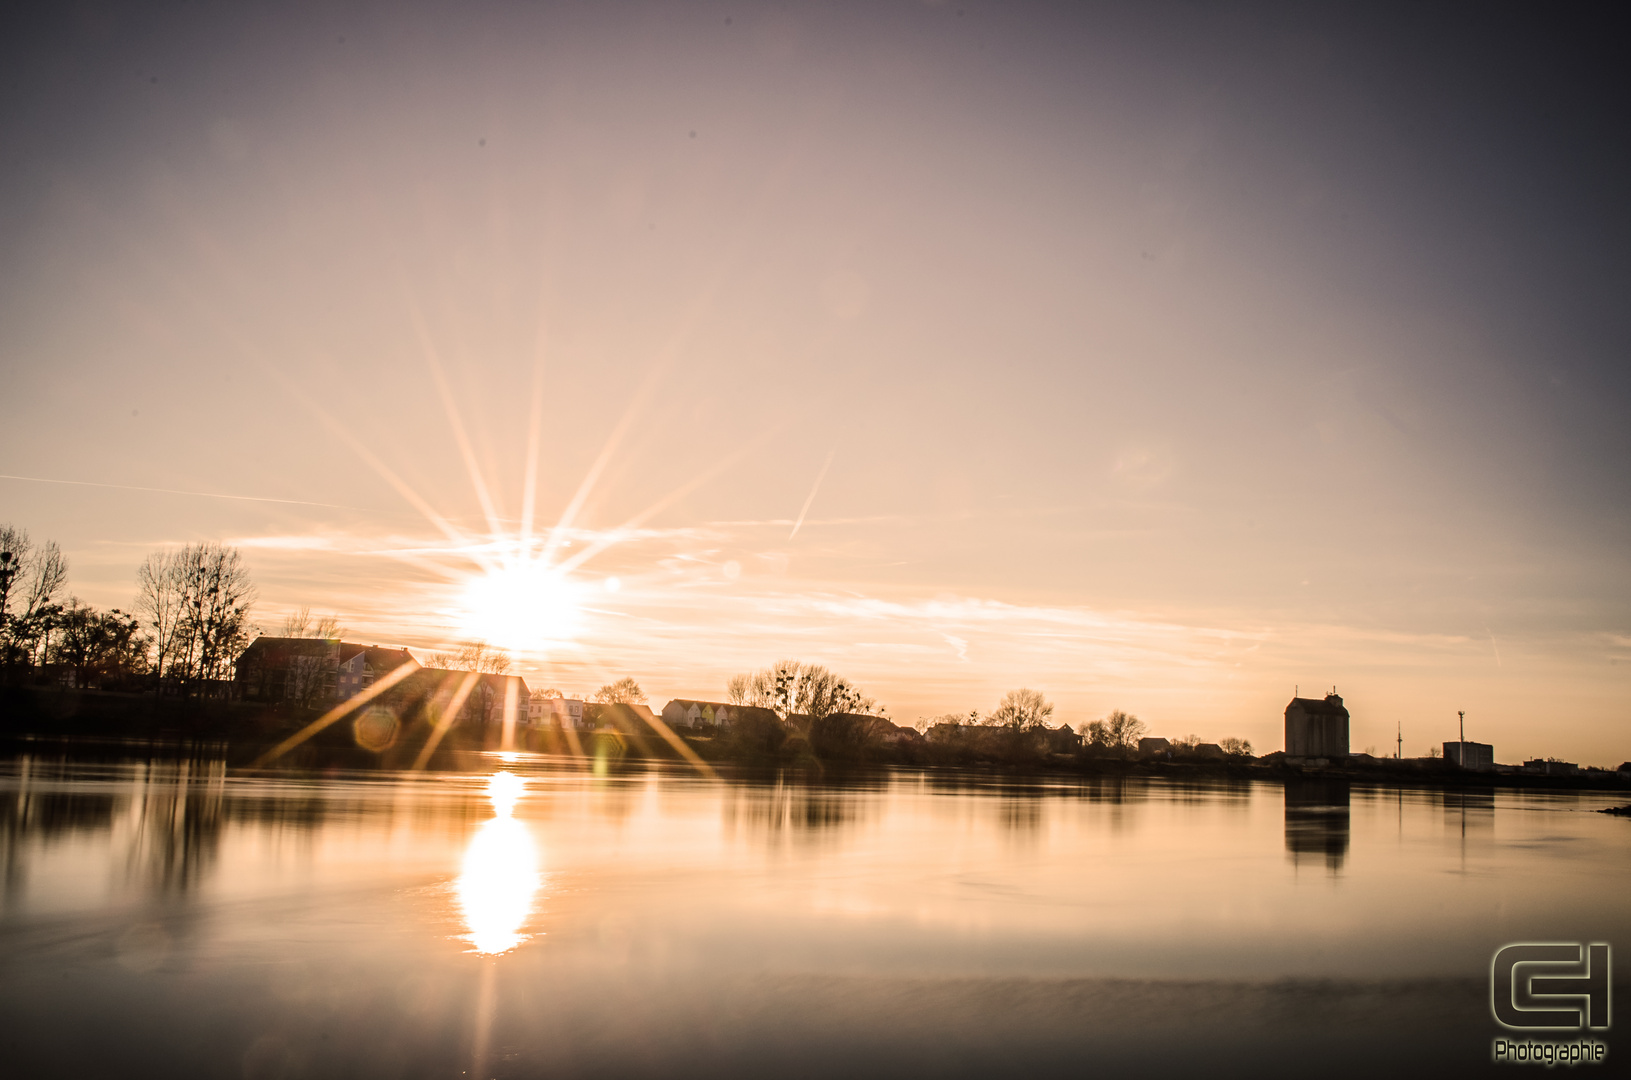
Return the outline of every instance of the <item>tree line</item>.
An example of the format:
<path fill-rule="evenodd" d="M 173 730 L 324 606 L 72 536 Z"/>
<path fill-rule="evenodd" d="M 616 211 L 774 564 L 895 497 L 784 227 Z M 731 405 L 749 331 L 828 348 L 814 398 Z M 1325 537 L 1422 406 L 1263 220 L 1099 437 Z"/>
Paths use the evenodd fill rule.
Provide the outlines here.
<path fill-rule="evenodd" d="M 136 597 L 131 610 L 98 610 L 66 592 L 70 564 L 54 541 L 35 544 L 24 529 L 0 525 L 0 665 L 7 681 L 32 681 L 49 670 L 66 676 L 72 685 L 113 689 L 155 685 L 159 690 L 188 693 L 232 676 L 234 662 L 255 632 L 249 616 L 258 594 L 239 550 L 212 541 L 151 553 L 138 569 Z"/>
<path fill-rule="evenodd" d="M 1008 692 L 995 709 L 983 716 L 977 711 L 920 719 L 915 728 L 932 743 L 973 751 L 980 750 L 1004 759 L 1073 748 L 1074 741 L 1060 738 L 1061 731 L 1048 726 L 1055 709 L 1040 691 L 1024 688 Z M 1082 724 L 1072 733 L 1081 737 L 1080 751 L 1090 756 L 1129 756 L 1137 751 L 1149 728 L 1137 717 L 1117 708 L 1103 718 Z M 1248 740 L 1231 737 L 1220 740 L 1219 748 L 1230 757 L 1250 756 L 1253 748 Z M 1175 756 L 1193 754 L 1201 744 L 1200 737 L 1192 734 L 1168 741 Z M 1069 725 L 1060 725 L 1065 733 L 1070 731 Z"/>

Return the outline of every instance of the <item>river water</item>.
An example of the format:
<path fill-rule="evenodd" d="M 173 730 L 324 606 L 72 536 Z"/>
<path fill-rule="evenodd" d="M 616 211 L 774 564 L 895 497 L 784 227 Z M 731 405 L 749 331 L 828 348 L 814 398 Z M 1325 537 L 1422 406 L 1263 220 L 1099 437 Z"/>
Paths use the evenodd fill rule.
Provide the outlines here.
<path fill-rule="evenodd" d="M 763 774 L 711 779 L 669 765 L 596 771 L 534 755 L 472 757 L 467 773 L 236 774 L 219 761 L 74 762 L 33 756 L 0 761 L 0 1048 L 18 1076 L 418 1077 L 968 1075 L 1461 1075 L 1490 1070 L 1491 1041 L 1508 1033 L 1490 1016 L 1491 957 L 1509 942 L 1600 942 L 1631 949 L 1631 821 L 1591 812 L 1624 800 L 1594 792 L 1386 790 L 1342 784 L 1036 778 L 894 772 L 844 780 Z M 1605 1076 L 1621 1067 L 1613 1030 L 1563 1033 L 1606 1043 L 1613 1064 L 1572 1071 Z"/>

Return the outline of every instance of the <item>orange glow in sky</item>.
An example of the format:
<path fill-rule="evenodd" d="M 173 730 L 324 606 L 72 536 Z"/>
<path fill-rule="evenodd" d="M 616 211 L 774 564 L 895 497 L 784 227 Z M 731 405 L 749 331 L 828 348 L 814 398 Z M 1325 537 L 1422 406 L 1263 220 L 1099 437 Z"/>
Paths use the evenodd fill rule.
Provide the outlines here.
<path fill-rule="evenodd" d="M 115 21 L 105 41 L 65 14 L 60 35 L 14 45 L 16 86 L 0 105 L 0 367 L 0 520 L 63 545 L 72 595 L 102 608 L 131 606 L 137 566 L 154 549 L 208 539 L 240 546 L 260 591 L 253 620 L 268 633 L 297 608 L 338 615 L 349 639 L 440 652 L 477 639 L 510 651 L 527 684 L 581 694 L 631 675 L 659 709 L 670 697 L 720 698 L 731 675 L 791 657 L 832 667 L 903 720 L 993 708 L 1008 689 L 1039 688 L 1073 726 L 1124 708 L 1162 736 L 1243 737 L 1274 750 L 1292 690 L 1337 687 L 1353 712 L 1353 747 L 1420 754 L 1465 730 L 1507 762 L 1549 754 L 1613 767 L 1631 755 L 1631 384 L 1625 377 L 1626 184 L 1599 159 L 1611 95 L 1536 83 L 1544 108 L 1496 68 L 1476 88 L 1390 41 L 1287 31 L 1196 9 L 1172 24 L 1075 5 L 849 4 L 713 8 L 639 3 L 489 5 L 413 17 L 341 5 L 324 33 L 270 5 Z"/>
<path fill-rule="evenodd" d="M 556 645 L 573 641 L 580 625 L 579 588 L 562 573 L 531 559 L 505 564 L 491 570 L 477 571 L 470 577 L 459 598 L 460 614 L 459 628 L 464 636 L 516 652 L 541 653 Z"/>

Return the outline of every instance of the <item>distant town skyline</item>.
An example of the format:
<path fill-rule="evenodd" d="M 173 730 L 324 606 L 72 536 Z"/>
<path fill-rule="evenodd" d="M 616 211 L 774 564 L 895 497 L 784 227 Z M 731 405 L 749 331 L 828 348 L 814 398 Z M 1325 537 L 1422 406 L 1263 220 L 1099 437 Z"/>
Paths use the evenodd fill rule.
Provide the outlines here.
<path fill-rule="evenodd" d="M 104 608 L 130 604 L 137 566 L 153 549 L 210 539 L 241 548 L 260 591 L 255 621 L 269 633 L 296 608 L 337 614 L 350 639 L 432 652 L 480 637 L 510 650 L 529 685 L 587 690 L 630 674 L 656 699 L 718 699 L 729 676 L 789 657 L 826 664 L 886 704 L 896 720 L 993 707 L 1008 689 L 1039 688 L 1073 727 L 1124 708 L 1159 735 L 1239 736 L 1275 748 L 1292 691 L 1339 690 L 1352 713 L 1351 747 L 1420 754 L 1458 736 L 1495 745 L 1503 762 L 1550 754 L 1610 766 L 1631 756 L 1631 394 L 1625 79 L 1603 39 L 1555 14 L 1317 12 L 1267 6 L 1213 12 L 1145 5 L 905 4 L 782 9 L 685 6 L 300 7 L 275 11 L 30 12 L 0 40 L 15 86 L 0 103 L 0 519 L 65 548 L 71 593 Z"/>

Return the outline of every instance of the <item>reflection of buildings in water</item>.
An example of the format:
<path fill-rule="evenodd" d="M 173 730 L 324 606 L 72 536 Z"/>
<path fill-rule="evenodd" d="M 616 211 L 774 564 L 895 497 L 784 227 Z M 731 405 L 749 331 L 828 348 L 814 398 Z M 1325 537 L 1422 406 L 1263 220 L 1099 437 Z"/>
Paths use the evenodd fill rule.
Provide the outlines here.
<path fill-rule="evenodd" d="M 821 788 L 778 782 L 771 786 L 734 786 L 722 805 L 727 831 L 740 829 L 751 834 L 760 834 L 768 841 L 787 839 L 806 841 L 833 834 L 855 824 L 860 819 L 862 803 L 868 801 L 864 794 L 845 789 Z"/>
<path fill-rule="evenodd" d="M 139 777 L 135 777 L 125 815 L 130 827 L 126 862 L 129 875 L 160 895 L 189 891 L 198 885 L 217 859 L 225 816 L 225 761 L 166 761 L 145 763 Z"/>
<path fill-rule="evenodd" d="M 118 802 L 112 793 L 51 789 L 60 778 L 59 763 L 40 762 L 26 756 L 17 761 L 15 788 L 0 797 L 0 863 L 4 869 L 4 889 L 8 908 L 26 889 L 29 847 L 49 846 L 81 833 L 105 833 L 110 829 Z"/>
<path fill-rule="evenodd" d="M 524 781 L 508 772 L 500 772 L 491 779 L 488 790 L 496 816 L 481 826 L 468 845 L 456 889 L 459 902 L 475 952 L 487 954 L 506 952 L 522 943 L 528 936 L 520 933 L 530 913 L 540 879 L 536 846 L 529 828 L 513 817 L 513 809 L 524 788 Z"/>
<path fill-rule="evenodd" d="M 1475 840 L 1474 851 L 1494 838 L 1494 789 L 1474 789 L 1470 790 L 1447 790 L 1442 793 L 1445 829 L 1448 835 L 1459 839 L 1463 858 L 1467 851 L 1467 840 Z"/>
<path fill-rule="evenodd" d="M 1140 804 L 1150 800 L 1149 789 L 1141 779 L 1115 775 L 1092 777 L 1082 788 L 1082 795 L 1088 802 L 1108 807 L 1108 827 L 1113 835 L 1127 834 L 1136 826 Z"/>
<path fill-rule="evenodd" d="M 201 881 L 217 858 L 224 817 L 225 762 L 220 760 L 160 760 L 126 763 L 111 767 L 21 759 L 18 763 L 14 790 L 0 800 L 0 835 L 8 896 L 17 896 L 25 888 L 28 850 L 48 848 L 71 834 L 88 832 L 108 835 L 114 848 L 124 853 L 127 879 L 138 887 L 162 895 L 191 889 Z M 93 790 L 87 790 L 87 771 L 95 775 Z"/>
<path fill-rule="evenodd" d="M 1001 801 L 1001 821 L 1006 832 L 1011 835 L 1019 835 L 1034 839 L 1042 825 L 1042 795 L 1033 795 L 1029 797 L 1004 797 Z"/>
<path fill-rule="evenodd" d="M 1334 872 L 1341 869 L 1348 850 L 1350 839 L 1350 790 L 1347 780 L 1323 778 L 1287 780 L 1285 787 L 1285 845 L 1295 865 L 1307 859 L 1323 857 L 1328 869 Z"/>
<path fill-rule="evenodd" d="M 1495 807 L 1493 789 L 1475 789 L 1471 790 L 1446 790 L 1441 795 L 1446 824 L 1458 829 L 1465 827 L 1483 829 L 1491 826 Z"/>
<path fill-rule="evenodd" d="M 1141 779 L 1115 775 L 1092 777 L 1083 785 L 1082 794 L 1088 801 L 1116 806 L 1147 801 L 1149 797 L 1148 787 Z"/>

